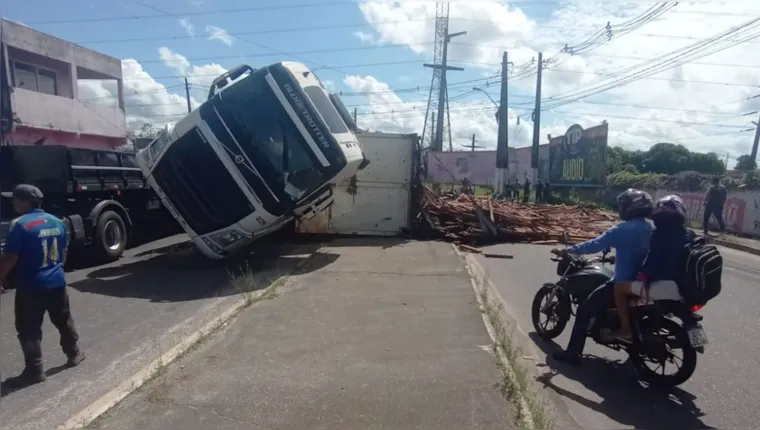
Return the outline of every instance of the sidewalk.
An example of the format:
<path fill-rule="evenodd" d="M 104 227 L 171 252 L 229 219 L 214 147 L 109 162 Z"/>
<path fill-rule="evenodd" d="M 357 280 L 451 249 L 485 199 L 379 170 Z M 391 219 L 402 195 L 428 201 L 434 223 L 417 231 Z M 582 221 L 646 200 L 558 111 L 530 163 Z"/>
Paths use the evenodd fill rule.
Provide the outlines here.
<path fill-rule="evenodd" d="M 755 255 L 760 255 L 760 240 L 730 235 L 723 235 L 717 236 L 710 234 L 710 240 L 715 244 L 745 252 Z"/>
<path fill-rule="evenodd" d="M 167 371 L 92 424 L 92 428 L 192 429 L 289 428 L 412 428 L 439 429 L 513 427 L 512 407 L 499 391 L 501 377 L 464 263 L 447 243 L 405 242 L 378 239 L 370 241 L 356 238 L 333 241 L 319 252 L 338 257 L 333 263 L 309 273 L 291 277 L 274 298 L 254 304 L 224 330 L 169 367 Z"/>

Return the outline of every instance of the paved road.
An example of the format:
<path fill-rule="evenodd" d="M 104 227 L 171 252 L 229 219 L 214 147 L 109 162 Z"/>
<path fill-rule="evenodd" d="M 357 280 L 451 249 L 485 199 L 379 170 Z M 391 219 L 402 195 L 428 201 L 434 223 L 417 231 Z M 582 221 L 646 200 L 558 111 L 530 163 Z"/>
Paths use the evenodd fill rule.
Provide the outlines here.
<path fill-rule="evenodd" d="M 558 428 L 635 428 L 639 429 L 670 428 L 692 429 L 709 427 L 725 429 L 754 428 L 760 419 L 756 390 L 760 383 L 760 337 L 757 330 L 760 313 L 760 257 L 721 247 L 724 258 L 723 293 L 700 312 L 705 318 L 704 324 L 711 343 L 704 355 L 700 355 L 697 370 L 692 379 L 667 396 L 646 391 L 632 380 L 632 369 L 626 364 L 620 368 L 627 356 L 590 343 L 585 352 L 598 357 L 585 360 L 581 368 L 573 369 L 560 365 L 550 373 L 554 376 L 539 379 L 548 382 L 546 392 L 557 404 L 560 417 Z M 554 263 L 548 260 L 550 247 L 525 245 L 498 245 L 489 248 L 494 251 L 514 254 L 514 261 L 477 258 L 507 303 L 508 310 L 517 320 L 527 354 L 534 356 L 541 373 L 547 372 L 546 356 L 557 344 L 533 340 L 530 335 L 533 330 L 530 318 L 530 307 L 533 296 L 542 283 L 556 280 Z M 569 328 L 555 341 L 564 348 L 569 338 Z M 620 360 L 617 365 L 610 360 Z"/>
<path fill-rule="evenodd" d="M 67 273 L 73 313 L 81 338 L 81 342 L 89 357 L 79 368 L 65 370 L 61 367 L 65 359 L 58 346 L 58 334 L 47 318 L 44 327 L 43 351 L 49 378 L 47 382 L 10 393 L 2 393 L 0 420 L 3 428 L 25 429 L 54 428 L 132 375 L 239 298 L 241 291 L 230 285 L 230 272 L 238 272 L 241 266 L 248 266 L 257 284 L 250 289 L 264 287 L 288 271 L 306 256 L 277 258 L 290 250 L 268 247 L 267 252 L 223 262 L 206 261 L 181 234 L 129 250 L 121 260 L 113 264 Z M 0 370 L 4 378 L 21 372 L 23 361 L 13 325 L 13 291 L 0 298 Z"/>
<path fill-rule="evenodd" d="M 291 277 L 287 285 L 279 287 L 276 299 L 261 302 L 242 312 L 232 324 L 173 365 L 167 371 L 95 422 L 99 429 L 192 429 L 290 428 L 483 429 L 512 428 L 514 419 L 510 405 L 500 391 L 500 376 L 464 263 L 448 244 L 375 239 L 346 238 L 329 243 L 313 259 L 335 256 L 332 263 L 307 274 Z"/>

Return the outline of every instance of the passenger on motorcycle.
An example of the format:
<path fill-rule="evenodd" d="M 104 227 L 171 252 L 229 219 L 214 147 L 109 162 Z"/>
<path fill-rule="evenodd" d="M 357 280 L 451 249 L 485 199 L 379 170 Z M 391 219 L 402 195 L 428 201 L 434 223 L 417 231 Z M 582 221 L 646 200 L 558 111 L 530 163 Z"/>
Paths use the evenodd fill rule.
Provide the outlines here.
<path fill-rule="evenodd" d="M 681 198 L 675 195 L 669 195 L 657 200 L 652 217 L 655 227 L 650 239 L 649 250 L 643 266 L 634 282 L 620 282 L 615 284 L 615 303 L 620 317 L 621 329 L 616 335 L 619 340 L 630 341 L 631 333 L 629 305 L 632 297 L 643 299 L 644 303 L 661 300 L 682 300 L 678 287 L 683 270 L 686 243 L 692 239 L 695 233 L 686 227 L 686 211 L 684 203 Z"/>
<path fill-rule="evenodd" d="M 594 254 L 610 248 L 616 249 L 616 263 L 612 282 L 629 282 L 634 280 L 647 254 L 652 227 L 647 218 L 653 214 L 653 200 L 648 193 L 634 189 L 630 189 L 617 196 L 618 213 L 623 222 L 613 227 L 595 239 L 573 246 L 565 250 L 553 250 L 559 254 Z M 607 284 L 594 291 L 579 305 L 567 350 L 552 355 L 557 360 L 578 365 L 585 345 L 586 335 L 591 319 L 601 314 L 614 305 L 614 284 Z"/>

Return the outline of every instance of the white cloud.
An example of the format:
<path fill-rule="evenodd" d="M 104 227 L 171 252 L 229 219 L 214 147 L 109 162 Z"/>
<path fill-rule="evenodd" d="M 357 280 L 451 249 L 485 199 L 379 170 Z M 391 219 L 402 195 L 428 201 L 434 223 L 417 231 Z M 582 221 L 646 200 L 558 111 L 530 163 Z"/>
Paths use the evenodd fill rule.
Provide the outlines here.
<path fill-rule="evenodd" d="M 181 25 L 189 36 L 194 36 L 194 25 L 188 19 L 184 18 L 183 18 L 179 20 L 180 27 Z"/>
<path fill-rule="evenodd" d="M 356 93 L 366 93 L 357 121 L 360 128 L 389 132 L 422 133 L 426 106 L 425 102 L 406 102 L 385 83 L 372 76 L 349 75 L 345 77 L 344 84 Z M 481 102 L 451 102 L 450 104 L 450 112 L 452 128 L 452 143 L 455 149 L 460 149 L 469 142 L 474 133 L 480 144 L 494 149 L 497 136 L 497 124 L 495 118 L 495 107 Z M 509 131 L 510 145 L 525 146 L 530 143 L 532 134 L 532 123 L 523 119 L 517 125 L 519 113 L 510 109 Z M 349 109 L 355 106 L 344 100 Z"/>
<path fill-rule="evenodd" d="M 760 92 L 760 57 L 756 53 L 760 47 L 760 40 L 752 40 L 737 46 L 571 103 L 543 113 L 542 143 L 547 132 L 562 134 L 571 123 L 597 124 L 606 119 L 610 124 L 610 144 L 643 149 L 657 142 L 668 141 L 685 145 L 694 150 L 730 153 L 732 158 L 749 151 L 753 133 L 738 133 L 745 127 L 752 127 L 744 113 L 760 108 L 760 98 L 744 100 Z M 579 43 L 610 22 L 613 26 L 628 21 L 644 12 L 653 3 L 559 3 L 549 18 L 534 19 L 517 3 L 506 7 L 503 2 L 452 2 L 450 6 L 450 32 L 467 31 L 466 35 L 454 39 L 448 51 L 451 63 L 489 76 L 498 71 L 503 50 L 508 50 L 510 59 L 518 67 L 510 85 L 512 94 L 534 93 L 536 75 L 528 68 L 520 69 L 542 50 L 549 59 L 564 46 Z M 545 106 L 550 107 L 549 99 L 572 101 L 574 95 L 597 84 L 614 81 L 626 75 L 625 69 L 677 50 L 748 21 L 757 15 L 757 7 L 748 2 L 683 3 L 625 36 L 614 33 L 612 40 L 587 53 L 563 59 L 549 65 L 544 71 L 542 94 Z M 435 2 L 361 2 L 358 7 L 373 31 L 359 38 L 366 42 L 380 44 L 404 44 L 426 61 L 432 56 L 432 42 L 435 22 L 418 18 L 435 15 Z M 460 101 L 450 103 L 452 128 L 461 137 L 480 129 L 480 142 L 492 146 L 495 141 L 496 125 L 486 99 L 477 104 L 487 112 L 467 111 Z M 389 120 L 390 116 L 363 117 L 364 121 L 378 128 L 399 127 L 407 131 L 422 132 L 423 111 L 417 119 Z M 510 107 L 519 114 L 529 116 L 532 105 L 530 98 L 511 96 Z M 493 98 L 498 98 L 498 85 L 489 91 Z"/>
<path fill-rule="evenodd" d="M 216 40 L 221 42 L 228 46 L 232 46 L 234 42 L 234 38 L 225 30 L 219 27 L 211 25 L 207 25 L 205 29 L 209 36 L 208 37 L 209 40 Z"/>
<path fill-rule="evenodd" d="M 375 39 L 373 35 L 370 33 L 363 31 L 359 30 L 359 31 L 354 32 L 353 35 L 358 38 L 361 42 L 370 43 L 375 43 Z"/>
<path fill-rule="evenodd" d="M 185 96 L 184 79 L 186 75 L 191 86 L 191 107 L 196 108 L 204 99 L 213 78 L 227 71 L 219 64 L 193 65 L 185 57 L 166 48 L 159 48 L 159 55 L 166 65 L 177 72 L 178 78 L 170 83 L 159 82 L 143 69 L 142 65 L 134 59 L 122 60 L 122 68 L 124 83 L 124 95 L 128 124 L 133 129 L 138 129 L 144 123 L 150 123 L 160 127 L 176 122 L 187 113 L 187 100 Z M 115 81 L 84 80 L 79 82 L 79 98 L 90 103 L 112 106 L 117 104 Z"/>

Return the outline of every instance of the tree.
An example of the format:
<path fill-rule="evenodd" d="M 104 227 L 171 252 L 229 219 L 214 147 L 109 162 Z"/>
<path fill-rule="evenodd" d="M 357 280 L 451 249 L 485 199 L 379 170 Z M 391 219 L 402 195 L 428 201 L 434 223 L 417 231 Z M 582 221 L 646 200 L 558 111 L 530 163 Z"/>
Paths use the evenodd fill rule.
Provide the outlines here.
<path fill-rule="evenodd" d="M 690 170 L 691 153 L 687 148 L 682 145 L 677 145 L 670 143 L 658 143 L 651 147 L 647 152 L 643 162 L 643 171 L 655 173 L 669 174 L 673 174 L 684 171 Z"/>
<path fill-rule="evenodd" d="M 135 139 L 142 138 L 156 139 L 162 130 L 152 124 L 148 123 L 144 123 L 139 130 L 130 130 L 127 134 L 127 138 L 134 141 Z"/>
<path fill-rule="evenodd" d="M 755 160 L 752 160 L 750 155 L 742 155 L 737 158 L 737 162 L 734 170 L 741 171 L 752 171 L 757 169 L 757 164 Z"/>
<path fill-rule="evenodd" d="M 620 147 L 608 148 L 608 170 L 612 173 L 624 170 L 631 172 L 634 170 L 643 173 L 673 174 L 681 172 L 692 171 L 705 174 L 724 174 L 727 168 L 715 153 L 702 153 L 692 152 L 682 145 L 678 145 L 670 143 L 658 143 L 646 151 L 628 151 Z"/>

